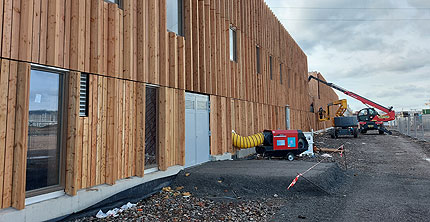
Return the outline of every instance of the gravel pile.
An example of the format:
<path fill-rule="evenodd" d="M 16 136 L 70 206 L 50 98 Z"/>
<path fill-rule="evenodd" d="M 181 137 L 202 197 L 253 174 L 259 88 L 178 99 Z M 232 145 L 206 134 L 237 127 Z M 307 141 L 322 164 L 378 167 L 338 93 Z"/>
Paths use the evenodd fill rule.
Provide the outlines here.
<path fill-rule="evenodd" d="M 283 200 L 275 198 L 258 200 L 222 199 L 214 199 L 194 197 L 190 192 L 183 191 L 183 187 L 177 187 L 173 189 L 166 187 L 159 193 L 137 203 L 136 207 L 130 209 L 122 212 L 116 217 L 109 217 L 101 219 L 94 217 L 88 217 L 72 220 L 76 222 L 87 221 L 179 221 L 266 221 L 271 220 L 274 214 L 282 207 Z"/>

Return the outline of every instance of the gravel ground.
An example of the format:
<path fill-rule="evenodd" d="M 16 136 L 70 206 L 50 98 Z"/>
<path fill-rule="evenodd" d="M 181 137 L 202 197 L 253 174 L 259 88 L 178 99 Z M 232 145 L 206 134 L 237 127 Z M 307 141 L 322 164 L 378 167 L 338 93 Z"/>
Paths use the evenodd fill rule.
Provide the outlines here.
<path fill-rule="evenodd" d="M 170 188 L 166 186 L 160 193 L 156 194 L 149 198 L 141 201 L 134 207 L 121 213 L 116 217 L 108 217 L 103 219 L 99 219 L 95 217 L 89 217 L 73 220 L 74 222 L 87 221 L 175 221 L 264 221 L 268 221 L 280 208 L 283 204 L 283 200 L 276 198 L 256 200 L 215 200 L 208 198 L 204 198 L 194 197 L 191 192 L 184 191 L 183 187 Z"/>

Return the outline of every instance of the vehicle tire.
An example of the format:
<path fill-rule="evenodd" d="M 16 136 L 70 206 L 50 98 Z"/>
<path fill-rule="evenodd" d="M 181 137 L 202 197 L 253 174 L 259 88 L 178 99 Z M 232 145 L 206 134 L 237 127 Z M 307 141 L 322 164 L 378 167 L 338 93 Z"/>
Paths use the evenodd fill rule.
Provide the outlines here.
<path fill-rule="evenodd" d="M 358 132 L 357 128 L 353 128 L 353 134 L 354 138 L 357 138 L 358 136 Z"/>
<path fill-rule="evenodd" d="M 380 130 L 379 131 L 379 135 L 383 135 L 384 133 L 384 131 Z"/>
<path fill-rule="evenodd" d="M 338 137 L 338 131 L 336 130 L 334 130 L 334 138 L 337 139 Z"/>
<path fill-rule="evenodd" d="M 362 129 L 361 131 L 360 129 L 361 134 L 366 134 L 367 132 L 367 130 Z"/>
<path fill-rule="evenodd" d="M 287 154 L 287 160 L 292 161 L 293 161 L 295 156 L 294 155 L 294 154 L 290 152 L 290 153 Z"/>

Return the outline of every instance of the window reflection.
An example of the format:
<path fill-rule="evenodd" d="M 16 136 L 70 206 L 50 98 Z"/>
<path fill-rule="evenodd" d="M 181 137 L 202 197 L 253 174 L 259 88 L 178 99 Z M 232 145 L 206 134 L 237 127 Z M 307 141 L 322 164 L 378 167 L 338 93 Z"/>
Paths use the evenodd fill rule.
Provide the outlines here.
<path fill-rule="evenodd" d="M 60 164 L 59 133 L 60 125 L 59 116 L 60 94 L 61 75 L 60 74 L 36 70 L 31 70 L 30 86 L 28 135 L 27 169 L 26 178 L 26 191 L 29 191 L 46 187 L 60 184 Z"/>

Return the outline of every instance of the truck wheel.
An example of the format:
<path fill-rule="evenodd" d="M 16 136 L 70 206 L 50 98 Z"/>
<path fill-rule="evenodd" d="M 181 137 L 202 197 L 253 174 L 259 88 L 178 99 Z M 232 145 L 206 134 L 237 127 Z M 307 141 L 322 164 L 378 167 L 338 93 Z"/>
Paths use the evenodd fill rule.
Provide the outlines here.
<path fill-rule="evenodd" d="M 360 129 L 361 134 L 366 134 L 367 132 L 367 130 L 362 129 L 361 131 Z"/>
<path fill-rule="evenodd" d="M 383 135 L 384 133 L 384 131 L 380 130 L 379 131 L 379 135 Z"/>
<path fill-rule="evenodd" d="M 287 154 L 287 158 L 289 161 L 293 161 L 294 159 L 294 154 L 290 152 L 290 153 Z"/>
<path fill-rule="evenodd" d="M 353 134 L 354 138 L 357 138 L 358 136 L 358 132 L 357 128 L 353 128 Z"/>

